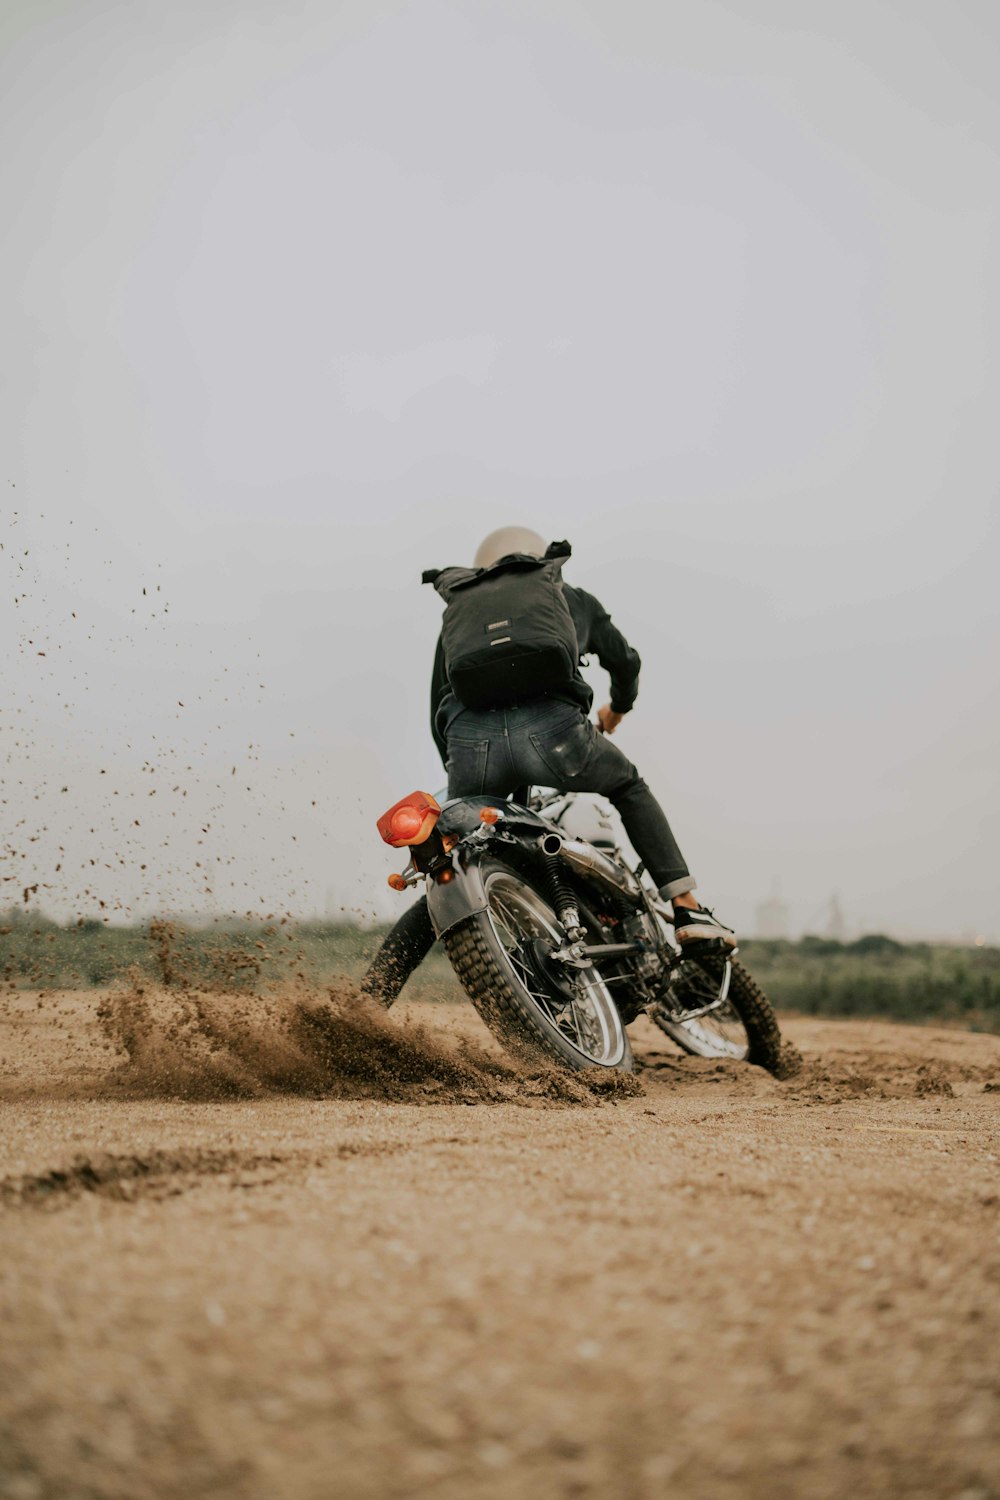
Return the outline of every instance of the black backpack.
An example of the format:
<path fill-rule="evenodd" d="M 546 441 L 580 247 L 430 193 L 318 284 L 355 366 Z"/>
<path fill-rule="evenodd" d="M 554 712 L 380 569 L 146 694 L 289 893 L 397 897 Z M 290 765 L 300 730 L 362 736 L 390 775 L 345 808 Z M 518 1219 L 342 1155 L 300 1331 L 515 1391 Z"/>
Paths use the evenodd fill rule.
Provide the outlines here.
<path fill-rule="evenodd" d="M 575 628 L 562 586 L 561 569 L 571 547 L 564 542 L 552 544 L 543 559 L 515 553 L 482 570 L 457 567 L 423 573 L 423 582 L 432 583 L 446 604 L 441 634 L 448 677 L 454 695 L 468 709 L 489 709 L 551 694 L 576 680 L 579 651 Z"/>

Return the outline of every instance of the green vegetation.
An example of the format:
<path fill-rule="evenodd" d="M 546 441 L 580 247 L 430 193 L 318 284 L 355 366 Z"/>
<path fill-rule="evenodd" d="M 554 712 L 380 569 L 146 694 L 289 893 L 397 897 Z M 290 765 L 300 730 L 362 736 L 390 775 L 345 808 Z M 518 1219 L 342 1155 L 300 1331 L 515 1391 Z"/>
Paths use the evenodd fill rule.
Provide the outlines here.
<path fill-rule="evenodd" d="M 0 983 L 7 988 L 69 989 L 108 985 L 132 970 L 162 982 L 249 989 L 293 979 L 323 986 L 339 977 L 360 978 L 387 927 L 362 928 L 346 923 L 238 923 L 198 928 L 162 921 L 124 928 L 91 920 L 67 927 L 15 908 L 0 918 Z M 740 955 L 779 1009 L 836 1016 L 872 1016 L 904 1021 L 943 1021 L 1000 1033 L 1000 949 L 900 943 L 879 934 L 848 943 L 808 937 L 796 942 L 757 940 L 744 943 Z M 426 999 L 458 1000 L 462 995 L 443 954 L 437 948 L 411 981 L 406 993 Z"/>
<path fill-rule="evenodd" d="M 918 943 L 904 944 L 874 933 L 847 944 L 808 936 L 796 942 L 780 940 L 753 940 L 741 945 L 741 958 L 780 1010 L 836 1016 L 869 1016 L 909 1022 L 934 1020 L 960 1024 L 971 1029 L 1000 1032 L 1000 949 L 993 947 L 964 947 Z"/>
<path fill-rule="evenodd" d="M 127 928 L 89 919 L 64 927 L 48 919 L 15 908 L 0 916 L 0 988 L 75 989 L 109 985 L 131 972 L 162 983 L 249 990 L 293 980 L 321 986 L 338 978 L 360 979 L 389 925 L 363 929 L 350 923 L 266 921 L 195 927 L 165 919 Z M 461 993 L 443 954 L 436 949 L 411 982 L 408 992 L 421 998 L 459 999 Z"/>

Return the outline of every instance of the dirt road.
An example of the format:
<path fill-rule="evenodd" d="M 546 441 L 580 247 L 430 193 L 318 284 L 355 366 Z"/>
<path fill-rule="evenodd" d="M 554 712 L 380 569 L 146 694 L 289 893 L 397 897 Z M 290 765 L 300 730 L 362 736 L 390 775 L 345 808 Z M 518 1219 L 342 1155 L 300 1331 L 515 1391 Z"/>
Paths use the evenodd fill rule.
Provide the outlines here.
<path fill-rule="evenodd" d="M 684 1059 L 643 1020 L 634 1029 L 642 1092 L 603 1094 L 506 1069 L 468 1008 L 419 1005 L 353 1034 L 315 1002 L 189 1001 L 157 993 L 117 998 L 9 996 L 0 1009 L 0 1495 L 16 1500 L 110 1497 L 323 1497 L 748 1497 L 938 1496 L 980 1500 L 1000 1494 L 1000 1039 L 952 1031 L 792 1020 L 784 1028 L 807 1058 L 799 1077 L 780 1083 L 754 1069 Z"/>

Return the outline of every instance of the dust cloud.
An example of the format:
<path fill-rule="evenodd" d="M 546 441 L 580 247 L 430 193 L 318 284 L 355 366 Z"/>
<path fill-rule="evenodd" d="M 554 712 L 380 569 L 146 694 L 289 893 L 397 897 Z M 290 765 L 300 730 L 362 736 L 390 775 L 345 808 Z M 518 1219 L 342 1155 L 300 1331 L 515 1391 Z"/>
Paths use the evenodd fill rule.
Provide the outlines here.
<path fill-rule="evenodd" d="M 354 980 L 340 975 L 321 985 L 303 978 L 268 986 L 247 973 L 242 952 L 234 949 L 232 966 L 216 954 L 217 978 L 195 982 L 167 924 L 159 924 L 153 938 L 159 976 L 153 979 L 133 968 L 115 986 L 99 991 L 23 991 L 0 997 L 13 1045 L 4 1093 L 9 1097 L 98 1098 L 221 1101 L 281 1096 L 426 1104 L 594 1105 L 602 1100 L 642 1093 L 637 1078 L 595 1069 L 572 1074 L 535 1055 L 504 1052 L 482 1028 L 480 1038 L 390 1011 L 362 993 Z M 58 1074 L 51 1065 L 60 1053 Z"/>

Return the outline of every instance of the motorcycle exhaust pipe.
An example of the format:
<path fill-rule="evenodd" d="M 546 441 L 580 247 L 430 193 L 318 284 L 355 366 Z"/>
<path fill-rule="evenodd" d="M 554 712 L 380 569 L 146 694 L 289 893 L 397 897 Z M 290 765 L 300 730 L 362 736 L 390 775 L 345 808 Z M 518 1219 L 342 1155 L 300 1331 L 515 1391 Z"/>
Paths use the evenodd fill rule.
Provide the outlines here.
<path fill-rule="evenodd" d="M 640 888 L 634 876 L 589 844 L 575 839 L 565 840 L 558 835 L 548 834 L 543 836 L 542 845 L 546 839 L 558 840 L 558 847 L 545 851 L 557 853 L 579 871 L 598 879 L 610 888 L 634 899 L 639 895 Z"/>
<path fill-rule="evenodd" d="M 634 899 L 639 894 L 639 887 L 634 877 L 600 852 L 585 842 L 566 838 L 557 832 L 549 831 L 537 838 L 537 847 L 547 856 L 560 856 L 582 873 L 595 877 L 609 887 Z"/>

